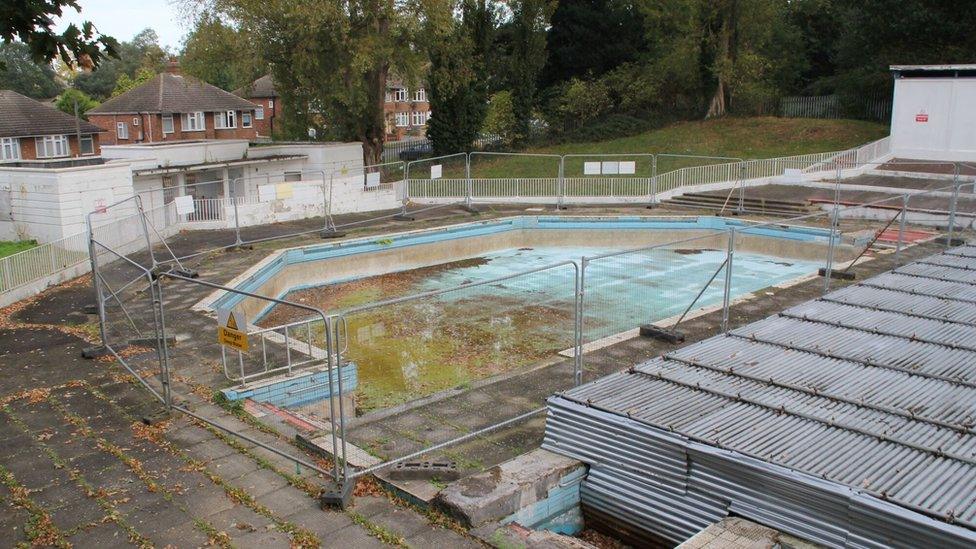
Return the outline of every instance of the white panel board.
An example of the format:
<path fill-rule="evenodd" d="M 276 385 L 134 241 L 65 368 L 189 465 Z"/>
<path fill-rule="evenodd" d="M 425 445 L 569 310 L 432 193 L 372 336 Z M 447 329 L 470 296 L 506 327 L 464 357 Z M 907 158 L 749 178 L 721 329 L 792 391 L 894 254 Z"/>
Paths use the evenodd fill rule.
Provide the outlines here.
<path fill-rule="evenodd" d="M 380 185 L 380 172 L 373 172 L 366 174 L 366 178 L 365 185 L 368 188 L 374 188 Z"/>
<path fill-rule="evenodd" d="M 599 175 L 601 172 L 601 162 L 584 162 L 584 175 Z"/>
<path fill-rule="evenodd" d="M 192 196 L 188 195 L 176 197 L 174 200 L 177 215 L 187 215 L 195 213 L 195 204 Z"/>
<path fill-rule="evenodd" d="M 636 161 L 620 161 L 619 164 L 619 173 L 622 174 L 631 175 L 636 174 Z"/>
<path fill-rule="evenodd" d="M 442 165 L 438 164 L 436 165 L 432 165 L 430 169 L 430 179 L 438 179 L 442 177 Z"/>
<path fill-rule="evenodd" d="M 615 175 L 619 173 L 619 162 L 615 161 L 602 162 L 602 173 L 605 175 Z"/>

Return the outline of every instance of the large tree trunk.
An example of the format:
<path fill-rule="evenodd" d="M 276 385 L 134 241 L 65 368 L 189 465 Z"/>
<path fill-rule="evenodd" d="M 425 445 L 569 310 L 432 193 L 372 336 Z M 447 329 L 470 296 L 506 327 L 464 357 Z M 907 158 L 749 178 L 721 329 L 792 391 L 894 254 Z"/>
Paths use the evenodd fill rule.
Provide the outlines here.
<path fill-rule="evenodd" d="M 705 117 L 708 118 L 725 116 L 726 112 L 726 103 L 725 99 L 726 91 L 724 80 L 720 77 L 714 94 L 709 104 L 708 110 Z"/>
<path fill-rule="evenodd" d="M 733 1 L 719 11 L 722 20 L 717 39 L 716 53 L 714 63 L 716 70 L 717 83 L 706 114 L 705 118 L 720 117 L 726 114 L 728 87 L 727 83 L 728 73 L 734 65 L 735 55 L 735 35 L 737 2 Z"/>

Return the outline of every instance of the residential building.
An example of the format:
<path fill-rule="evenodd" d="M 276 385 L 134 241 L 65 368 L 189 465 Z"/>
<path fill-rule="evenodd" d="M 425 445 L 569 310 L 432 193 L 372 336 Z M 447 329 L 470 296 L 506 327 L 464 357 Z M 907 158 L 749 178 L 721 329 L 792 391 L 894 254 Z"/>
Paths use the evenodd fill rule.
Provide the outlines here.
<path fill-rule="evenodd" d="M 85 157 L 96 157 L 100 152 L 99 134 L 104 130 L 97 126 L 10 90 L 0 90 L 0 163 L 13 163 L 39 160 L 43 161 Z"/>
<path fill-rule="evenodd" d="M 216 139 L 239 139 L 252 140 L 258 137 L 254 122 L 257 105 L 217 87 L 181 73 L 177 61 L 171 61 L 164 73 L 88 111 L 89 120 L 107 131 L 102 144 L 115 145 L 169 142 L 185 140 Z"/>
<path fill-rule="evenodd" d="M 247 86 L 237 89 L 233 93 L 256 104 L 253 124 L 259 137 L 270 137 L 274 135 L 276 121 L 280 115 L 282 106 L 280 98 L 276 90 L 272 76 L 268 74 L 256 80 Z"/>
<path fill-rule="evenodd" d="M 400 79 L 392 79 L 388 81 L 385 97 L 384 111 L 386 126 L 386 140 L 391 141 L 400 140 L 410 136 L 422 137 L 426 135 L 426 128 L 427 122 L 431 115 L 426 89 L 421 85 L 411 89 Z"/>
<path fill-rule="evenodd" d="M 384 112 L 386 140 L 393 141 L 413 136 L 422 137 L 426 135 L 426 124 L 431 115 L 426 89 L 422 85 L 410 90 L 401 79 L 391 78 L 388 83 L 385 95 Z M 263 120 L 259 119 L 256 111 L 254 124 L 261 136 L 273 134 L 275 120 L 282 114 L 282 101 L 278 95 L 271 75 L 265 75 L 244 88 L 233 91 L 238 95 L 251 101 L 262 108 Z"/>

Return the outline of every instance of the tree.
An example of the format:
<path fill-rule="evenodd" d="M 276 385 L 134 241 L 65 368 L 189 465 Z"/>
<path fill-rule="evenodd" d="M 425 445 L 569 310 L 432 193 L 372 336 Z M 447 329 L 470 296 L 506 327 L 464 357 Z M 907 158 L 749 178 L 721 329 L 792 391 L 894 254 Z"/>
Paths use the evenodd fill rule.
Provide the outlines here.
<path fill-rule="evenodd" d="M 70 115 L 80 117 L 87 120 L 86 112 L 91 109 L 97 107 L 99 103 L 80 90 L 72 89 L 68 88 L 57 99 L 55 103 L 56 108 Z"/>
<path fill-rule="evenodd" d="M 516 126 L 516 120 L 513 108 L 512 97 L 511 92 L 506 90 L 497 92 L 491 96 L 484 121 L 482 131 L 489 135 L 497 135 L 505 145 L 511 145 L 514 139 L 514 134 Z"/>
<path fill-rule="evenodd" d="M 576 78 L 592 78 L 601 76 L 623 63 L 634 61 L 645 47 L 641 14 L 633 2 L 614 0 L 560 0 L 552 15 L 546 41 L 547 59 L 543 73 L 542 86 L 546 87 Z"/>
<path fill-rule="evenodd" d="M 135 77 L 130 77 L 125 72 L 120 75 L 112 92 L 111 97 L 115 97 L 124 93 L 154 78 L 157 73 L 149 68 L 143 67 L 136 72 Z"/>
<path fill-rule="evenodd" d="M 138 71 L 143 68 L 154 74 L 164 70 L 168 52 L 159 45 L 158 36 L 152 29 L 148 28 L 138 33 L 132 40 L 120 43 L 117 52 L 117 58 L 107 59 L 91 72 L 80 72 L 75 74 L 71 85 L 99 101 L 111 97 L 119 79 L 124 74 L 130 79 L 136 78 Z"/>
<path fill-rule="evenodd" d="M 27 45 L 31 56 L 36 63 L 47 65 L 56 58 L 60 58 L 64 63 L 73 66 L 77 63 L 88 68 L 98 66 L 105 56 L 115 56 L 118 43 L 113 37 L 98 34 L 92 22 L 86 21 L 79 27 L 74 24 L 69 24 L 62 33 L 58 33 L 54 31 L 55 19 L 62 15 L 64 8 L 72 8 L 81 13 L 77 0 L 8 0 L 0 4 L 0 38 L 5 44 L 18 40 Z"/>
<path fill-rule="evenodd" d="M 512 93 L 513 111 L 517 121 L 515 135 L 517 142 L 526 139 L 530 134 L 531 125 L 536 104 L 539 78 L 546 61 L 546 30 L 555 5 L 554 0 L 513 0 L 508 3 L 512 11 L 510 26 L 510 51 L 508 63 L 510 74 L 510 85 Z"/>
<path fill-rule="evenodd" d="M 425 14 L 427 43 L 426 47 L 430 62 L 426 86 L 429 104 L 434 115 L 427 121 L 427 136 L 431 139 L 435 155 L 443 155 L 468 150 L 477 137 L 485 116 L 488 99 L 488 86 L 487 57 L 491 48 L 495 26 L 495 8 L 493 0 L 462 0 L 457 7 L 453 1 L 429 3 Z"/>
<path fill-rule="evenodd" d="M 836 62 L 837 68 L 837 90 L 844 95 L 860 97 L 891 93 L 890 64 L 926 64 L 971 63 L 976 55 L 976 12 L 970 2 L 906 0 L 837 0 L 842 25 L 837 44 Z"/>
<path fill-rule="evenodd" d="M 271 64 L 271 71 L 285 107 L 285 130 L 293 136 L 303 135 L 306 128 L 314 128 L 318 139 L 356 140 L 363 143 L 365 161 L 369 164 L 380 163 L 385 132 L 384 108 L 387 77 L 393 71 L 409 79 L 417 74 L 423 58 L 415 46 L 421 20 L 414 4 L 395 0 L 211 0 L 210 8 L 229 17 L 240 24 L 241 31 L 252 35 L 261 52 Z"/>
<path fill-rule="evenodd" d="M 181 67 L 184 73 L 188 74 L 228 91 L 242 87 L 250 83 L 267 72 L 267 67 L 256 53 L 246 34 L 231 26 L 224 24 L 219 17 L 208 11 L 204 11 L 197 18 L 193 28 L 186 38 L 181 55 Z"/>
<path fill-rule="evenodd" d="M 0 89 L 9 89 L 30 97 L 38 99 L 45 99 L 53 97 L 61 91 L 62 87 L 57 81 L 54 69 L 48 64 L 38 64 L 33 61 L 28 46 L 22 43 L 16 42 L 0 45 Z"/>

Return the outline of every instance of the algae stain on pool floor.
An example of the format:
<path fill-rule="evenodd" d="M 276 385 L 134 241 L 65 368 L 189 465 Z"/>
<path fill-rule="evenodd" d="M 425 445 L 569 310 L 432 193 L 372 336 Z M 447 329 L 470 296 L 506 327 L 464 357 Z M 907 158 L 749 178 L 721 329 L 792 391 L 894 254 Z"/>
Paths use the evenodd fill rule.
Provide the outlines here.
<path fill-rule="evenodd" d="M 358 365 L 357 413 L 385 408 L 534 364 L 574 345 L 575 269 L 567 264 L 557 268 L 427 298 L 346 315 L 348 350 L 345 356 Z M 592 264 L 587 273 L 586 341 L 636 327 L 638 323 L 665 318 L 683 310 L 724 258 L 724 251 L 679 249 L 658 251 L 611 264 Z M 595 248 L 522 248 L 494 252 L 483 257 L 348 281 L 292 292 L 287 299 L 316 306 L 328 312 L 338 312 L 387 299 L 456 286 L 465 282 L 493 280 L 532 268 L 608 251 Z M 737 255 L 733 281 L 733 294 L 753 291 L 814 270 L 815 264 L 799 262 L 785 265 L 780 257 Z M 278 307 L 259 322 L 263 326 L 278 325 L 304 316 L 302 311 Z M 721 298 L 721 282 L 704 294 L 699 306 L 710 305 Z M 313 337 L 321 339 L 321 329 Z"/>

